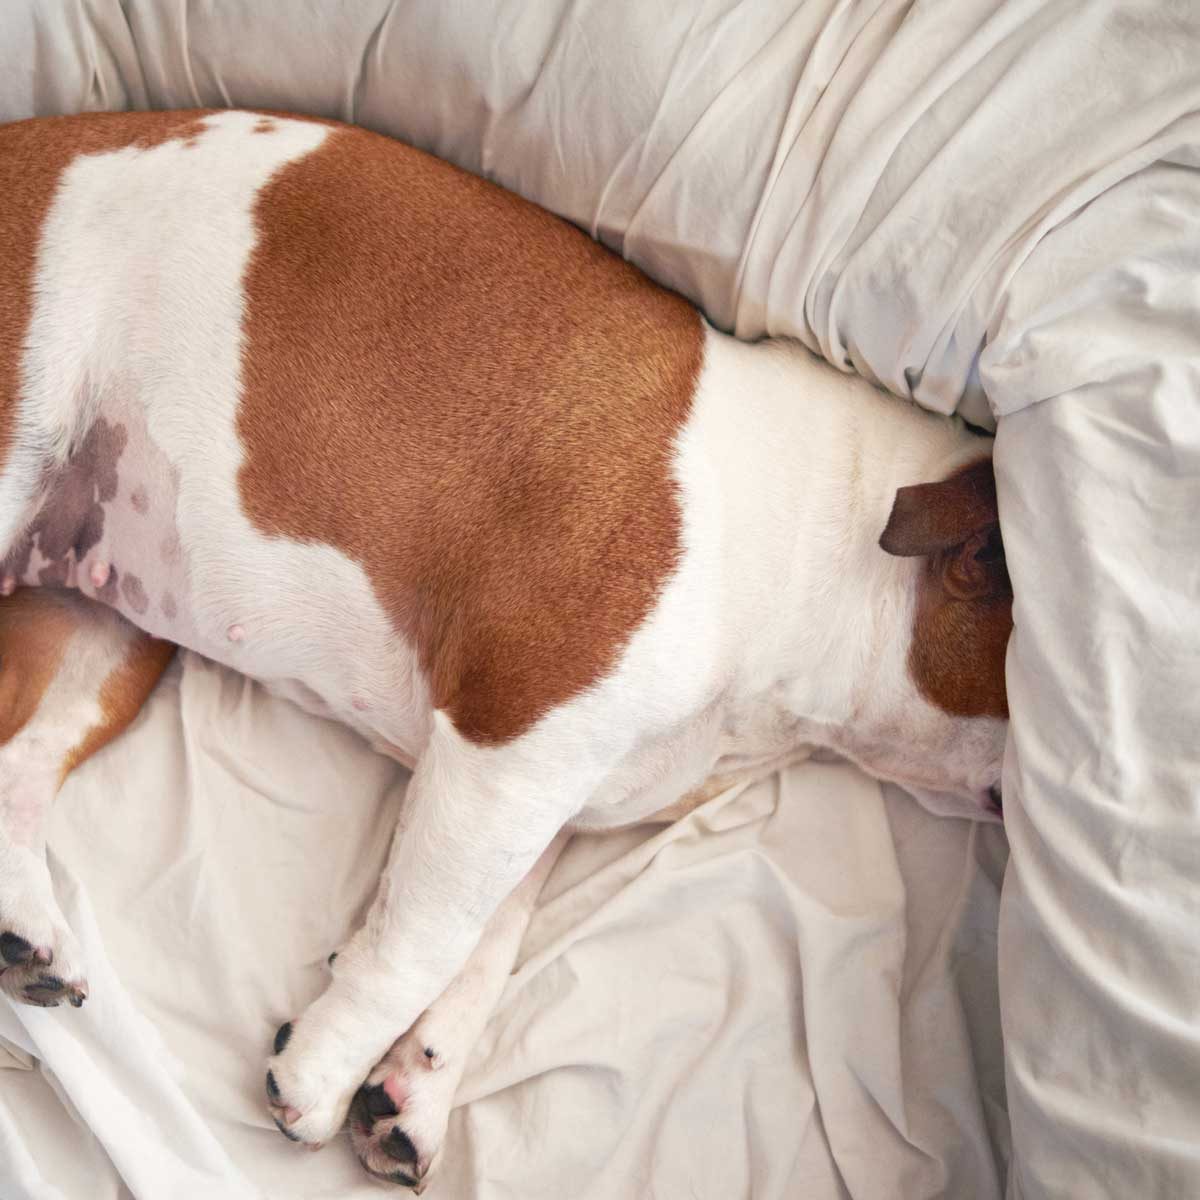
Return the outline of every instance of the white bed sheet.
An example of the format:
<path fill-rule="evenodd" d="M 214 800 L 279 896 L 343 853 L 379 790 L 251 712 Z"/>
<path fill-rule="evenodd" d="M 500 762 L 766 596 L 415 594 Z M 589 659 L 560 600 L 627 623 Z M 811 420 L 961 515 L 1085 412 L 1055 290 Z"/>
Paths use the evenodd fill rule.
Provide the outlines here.
<path fill-rule="evenodd" d="M 1014 1149 L 1010 1197 L 1200 1196 L 1200 981 L 1195 944 L 1200 846 L 1200 586 L 1195 519 L 1200 493 L 1200 9 L 1190 0 L 758 0 L 709 2 L 434 0 L 264 10 L 263 6 L 13 0 L 0 11 L 0 112 L 9 117 L 82 108 L 228 103 L 271 105 L 356 119 L 486 173 L 579 222 L 744 336 L 784 333 L 926 405 L 998 426 L 998 487 L 1018 620 L 1008 662 L 1014 721 L 1004 779 L 1012 861 L 1005 880 L 1000 983 Z"/>
<path fill-rule="evenodd" d="M 1007 1132 L 995 991 L 996 921 L 1005 848 L 1000 828 L 938 819 L 844 765 L 809 764 L 717 798 L 680 824 L 575 840 L 550 879 L 506 992 L 463 1085 L 443 1172 L 427 1194 L 451 1198 L 693 1196 L 859 1198 L 1001 1196 Z M 343 1138 L 314 1156 L 284 1141 L 270 1123 L 262 1097 L 263 1060 L 275 1028 L 321 989 L 325 960 L 369 901 L 407 775 L 340 727 L 302 713 L 225 669 L 186 655 L 169 672 L 134 729 L 69 780 L 52 834 L 60 894 L 90 956 L 92 995 L 83 1010 L 0 1009 L 0 1035 L 10 1050 L 0 1074 L 0 1196 L 77 1200 L 186 1200 L 378 1196 Z"/>

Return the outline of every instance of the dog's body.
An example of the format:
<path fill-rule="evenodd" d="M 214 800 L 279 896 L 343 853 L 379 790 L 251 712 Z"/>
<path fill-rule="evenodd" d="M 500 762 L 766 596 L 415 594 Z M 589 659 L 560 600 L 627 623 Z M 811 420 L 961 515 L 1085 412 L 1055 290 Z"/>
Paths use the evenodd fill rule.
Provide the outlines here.
<path fill-rule="evenodd" d="M 1004 731 L 1003 655 L 1011 620 L 986 445 L 956 424 L 906 407 L 782 344 L 742 345 L 706 327 L 694 310 L 559 221 L 498 189 L 398 144 L 336 124 L 243 113 L 119 115 L 26 123 L 0 130 L 0 171 L 10 201 L 0 228 L 0 591 L 49 584 L 104 601 L 144 632 L 64 596 L 19 591 L 0 630 L 0 654 L 34 627 L 54 650 L 54 670 L 27 668 L 0 745 L 6 844 L 0 848 L 0 928 L 17 939 L 0 983 L 24 999 L 82 998 L 82 973 L 38 865 L 38 815 L 65 770 L 128 721 L 166 661 L 159 637 L 228 664 L 310 709 L 343 722 L 416 770 L 390 863 L 368 923 L 339 954 L 329 991 L 279 1035 L 267 1082 L 276 1119 L 289 1136 L 316 1143 L 334 1134 L 368 1071 L 352 1129 L 368 1169 L 403 1182 L 423 1179 L 439 1148 L 457 1071 L 436 1071 L 451 1046 L 458 1071 L 508 965 L 563 827 L 602 829 L 643 819 L 705 784 L 828 747 L 918 791 L 953 794 L 982 809 L 998 783 Z M 13 763 L 53 762 L 36 787 L 12 776 Z M 46 703 L 74 672 L 77 706 Z M 52 952 L 61 988 L 39 983 Z"/>

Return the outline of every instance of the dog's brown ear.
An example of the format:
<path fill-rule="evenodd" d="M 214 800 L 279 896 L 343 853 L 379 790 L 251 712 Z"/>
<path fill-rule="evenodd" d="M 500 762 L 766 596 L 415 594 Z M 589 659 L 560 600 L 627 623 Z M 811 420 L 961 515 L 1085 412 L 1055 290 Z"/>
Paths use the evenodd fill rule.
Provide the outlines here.
<path fill-rule="evenodd" d="M 943 481 L 902 487 L 897 492 L 889 520 L 879 540 L 880 547 L 889 554 L 905 557 L 933 555 L 971 541 L 979 541 L 978 548 L 985 556 L 997 547 L 990 547 L 993 529 L 998 544 L 998 515 L 993 467 L 990 458 L 981 458 L 961 469 Z"/>

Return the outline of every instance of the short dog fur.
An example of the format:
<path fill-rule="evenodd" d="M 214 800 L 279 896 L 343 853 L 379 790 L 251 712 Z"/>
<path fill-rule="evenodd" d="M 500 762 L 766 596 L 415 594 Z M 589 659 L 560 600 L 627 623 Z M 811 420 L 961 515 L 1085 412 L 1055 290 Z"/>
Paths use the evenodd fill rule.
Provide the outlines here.
<path fill-rule="evenodd" d="M 369 1172 L 420 1188 L 437 1161 L 460 1071 L 512 964 L 535 895 L 570 829 L 604 829 L 683 811 L 726 781 L 828 748 L 940 805 L 982 811 L 997 801 L 1006 719 L 1004 657 L 1012 614 L 987 440 L 892 398 L 782 342 L 738 343 L 707 326 L 695 309 L 557 218 L 489 183 L 387 138 L 328 121 L 232 111 L 93 115 L 17 123 L 0 135 L 0 656 L 0 985 L 14 1000 L 83 1003 L 85 964 L 53 898 L 43 854 L 45 813 L 65 773 L 130 722 L 177 644 L 229 665 L 311 710 L 343 722 L 413 769 L 401 827 L 367 922 L 335 956 L 326 992 L 280 1029 L 265 1069 L 269 1111 L 289 1139 L 320 1145 L 350 1117 L 354 1146 Z"/>

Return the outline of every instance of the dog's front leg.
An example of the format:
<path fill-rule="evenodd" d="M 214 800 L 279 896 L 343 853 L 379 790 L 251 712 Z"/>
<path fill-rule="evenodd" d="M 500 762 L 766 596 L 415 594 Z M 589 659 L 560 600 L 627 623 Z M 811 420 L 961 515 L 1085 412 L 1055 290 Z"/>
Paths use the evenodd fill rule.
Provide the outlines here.
<path fill-rule="evenodd" d="M 147 637 L 108 609 L 68 593 L 25 589 L 0 601 L 0 988 L 17 1001 L 51 1007 L 67 999 L 78 1007 L 87 993 L 80 951 L 55 899 L 45 859 L 45 827 L 49 808 L 66 774 L 122 730 L 134 717 L 168 662 L 174 647 Z"/>
<path fill-rule="evenodd" d="M 396 1040 L 433 1003 L 462 968 L 496 909 L 521 883 L 560 830 L 582 806 L 587 771 L 550 761 L 524 738 L 499 748 L 477 746 L 459 735 L 448 718 L 438 712 L 430 741 L 416 767 L 379 892 L 363 927 L 338 954 L 329 988 L 295 1020 L 280 1029 L 265 1082 L 274 1120 L 288 1137 L 311 1144 L 324 1143 L 340 1129 L 354 1093 Z"/>

